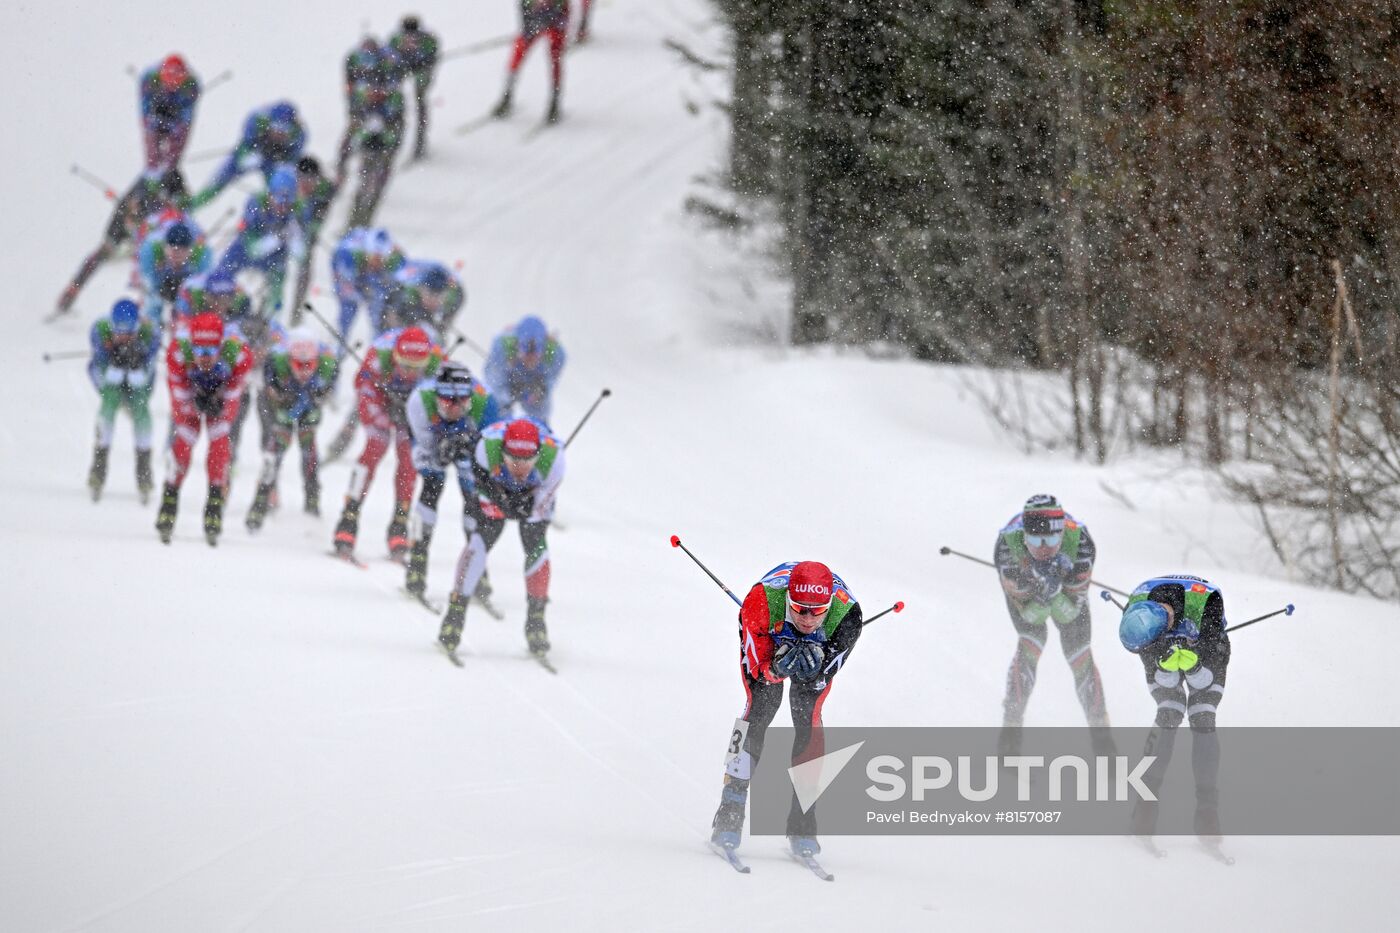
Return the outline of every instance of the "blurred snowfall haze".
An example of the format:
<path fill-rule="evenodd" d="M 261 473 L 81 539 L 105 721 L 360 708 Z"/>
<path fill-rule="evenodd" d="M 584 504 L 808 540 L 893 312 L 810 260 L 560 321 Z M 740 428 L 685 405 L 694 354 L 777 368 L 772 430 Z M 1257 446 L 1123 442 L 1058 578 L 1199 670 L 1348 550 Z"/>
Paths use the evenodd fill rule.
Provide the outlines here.
<path fill-rule="evenodd" d="M 681 207 L 694 192 L 710 197 L 727 148 L 723 75 L 691 70 L 661 43 L 672 37 L 708 53 L 725 45 L 715 9 L 705 0 L 599 0 L 592 44 L 568 56 L 564 122 L 535 135 L 546 101 L 544 51 L 531 52 L 512 119 L 459 137 L 453 128 L 484 113 L 501 90 L 505 49 L 446 61 L 438 71 L 430 160 L 393 178 L 378 218 L 413 255 L 463 262 L 470 300 L 457 322 L 481 343 L 528 312 L 546 317 L 570 353 L 554 412 L 568 430 L 605 385 L 614 390 L 572 448 L 555 532 L 549 620 L 557 678 L 525 660 L 519 538 L 509 527 L 490 561 L 504 622 L 469 612 L 460 671 L 433 651 L 437 620 L 399 594 L 403 572 L 382 555 L 392 464 L 381 464 L 361 522 L 364 571 L 325 559 L 349 458 L 323 468 L 323 516 L 283 508 L 254 539 L 242 525 L 254 489 L 255 431 L 246 432 L 219 547 L 207 548 L 196 528 L 205 485 L 202 447 L 184 489 L 175 542 L 163 548 L 134 492 L 129 423 L 119 422 L 106 496 L 95 506 L 84 489 L 96 400 L 79 363 L 41 363 L 43 350 L 82 348 L 89 324 L 124 292 L 129 266 L 109 263 L 88 286 L 70 320 L 39 322 L 105 225 L 110 205 L 69 171 L 75 161 L 124 191 L 141 165 L 134 82 L 124 71 L 180 50 L 205 81 L 229 67 L 235 78 L 201 101 L 187 155 L 234 144 L 248 110 L 285 97 L 302 109 L 313 153 L 328 163 L 342 127 L 341 61 L 367 24 L 382 38 L 405 11 L 375 3 L 7 4 L 0 13 L 4 191 L 8 339 L 0 343 L 0 553 L 6 608 L 0 619 L 0 928 L 8 931 L 375 930 L 705 930 L 743 926 L 803 929 L 1167 930 L 1191 922 L 1221 929 L 1384 929 L 1400 848 L 1393 838 L 1233 838 L 1230 869 L 1195 853 L 1191 839 L 1163 839 L 1170 859 L 1154 863 L 1123 838 L 834 837 L 824 840 L 830 886 L 786 860 L 778 838 L 746 839 L 753 875 L 739 876 L 705 850 L 730 724 L 741 709 L 732 604 L 666 541 L 675 532 L 736 592 L 784 559 L 828 561 L 872 612 L 902 598 L 909 608 L 866 632 L 824 710 L 829 725 L 996 724 L 1015 637 L 992 572 L 936 553 L 941 544 L 989 556 L 997 530 L 1030 493 L 1052 491 L 1093 531 L 1102 555 L 1094 576 L 1123 589 L 1160 572 L 1198 572 L 1223 586 L 1232 618 L 1297 604 L 1298 613 L 1237 635 L 1221 724 L 1400 726 L 1391 659 L 1396 605 L 1293 582 L 1266 553 L 1251 512 L 1174 451 L 1138 451 L 1099 468 L 1066 452 L 1024 453 L 976 400 L 988 371 L 756 337 L 787 332 L 790 289 L 755 243 L 711 228 Z M 1115 724 L 1146 724 L 1154 713 L 1138 661 L 1118 647 L 1114 615 L 1095 600 L 1093 644 Z M 432 0 L 413 7 L 448 49 L 515 30 L 515 3 Z M 1083 719 L 1058 647 L 1047 646 L 1027 725 L 1078 725 Z M 429 596 L 444 602 L 461 539 L 450 487 L 430 559 Z M 352 400 L 345 376 L 326 422 L 338 425 Z M 200 214 L 206 223 L 247 196 L 233 189 Z M 192 185 L 214 173 L 211 160 L 184 167 Z M 283 464 L 283 498 L 295 501 L 295 469 Z M 326 231 L 344 226 L 339 203 Z"/>

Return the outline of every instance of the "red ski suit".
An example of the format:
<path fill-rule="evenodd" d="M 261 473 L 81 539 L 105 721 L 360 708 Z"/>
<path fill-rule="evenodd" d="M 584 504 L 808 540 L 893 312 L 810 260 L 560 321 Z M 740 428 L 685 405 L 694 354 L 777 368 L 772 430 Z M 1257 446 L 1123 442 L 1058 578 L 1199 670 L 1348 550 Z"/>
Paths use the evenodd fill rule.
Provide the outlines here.
<path fill-rule="evenodd" d="M 172 419 L 174 430 L 171 446 L 173 472 L 168 481 L 181 487 L 189 469 L 192 451 L 203 425 L 209 433 L 207 472 L 211 486 L 227 487 L 230 458 L 230 431 L 239 411 L 241 394 L 254 362 L 252 353 L 242 341 L 235 337 L 227 337 L 220 347 L 211 367 L 200 368 L 188 338 L 172 340 L 167 352 L 167 379 L 172 401 Z"/>

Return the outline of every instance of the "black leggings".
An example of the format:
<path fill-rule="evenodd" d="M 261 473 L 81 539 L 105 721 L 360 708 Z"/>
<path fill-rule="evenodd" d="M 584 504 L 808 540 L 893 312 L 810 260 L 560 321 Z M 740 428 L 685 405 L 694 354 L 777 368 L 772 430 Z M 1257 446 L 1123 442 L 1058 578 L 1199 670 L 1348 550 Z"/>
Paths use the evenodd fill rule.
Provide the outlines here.
<path fill-rule="evenodd" d="M 790 711 L 795 730 L 792 760 L 794 764 L 820 757 L 824 752 L 821 713 L 822 707 L 834 681 L 833 677 L 807 682 L 791 681 L 788 692 Z M 744 750 L 750 758 L 749 767 L 755 767 L 761 755 L 767 730 L 783 700 L 784 684 L 756 680 L 744 673 L 743 678 L 748 699 L 743 717 L 749 724 Z M 794 793 L 787 823 L 787 836 L 816 836 L 816 807 L 804 813 Z"/>

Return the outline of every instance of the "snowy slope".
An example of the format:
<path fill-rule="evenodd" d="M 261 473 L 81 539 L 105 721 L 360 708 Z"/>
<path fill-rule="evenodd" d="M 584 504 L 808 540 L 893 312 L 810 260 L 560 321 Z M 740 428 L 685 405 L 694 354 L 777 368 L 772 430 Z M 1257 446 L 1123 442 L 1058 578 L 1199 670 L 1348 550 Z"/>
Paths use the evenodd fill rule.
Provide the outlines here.
<path fill-rule="evenodd" d="M 831 562 L 871 608 L 904 598 L 910 609 L 867 633 L 825 711 L 831 725 L 995 723 L 1014 639 L 990 572 L 936 554 L 940 543 L 985 554 L 999 525 L 1029 492 L 1054 490 L 1100 540 L 1099 578 L 1124 588 L 1155 572 L 1189 569 L 1219 580 L 1240 618 L 1295 601 L 1299 615 L 1240 633 L 1222 722 L 1400 725 L 1384 646 L 1397 621 L 1395 608 L 1272 579 L 1246 518 L 1172 460 L 1143 460 L 1097 471 L 1065 459 L 1024 457 L 986 425 L 955 371 L 736 341 L 776 313 L 758 265 L 690 223 L 679 209 L 693 176 L 713 169 L 724 137 L 717 115 L 689 116 L 683 103 L 705 97 L 660 41 L 709 29 L 705 0 L 601 0 L 594 44 L 570 57 L 565 124 L 533 137 L 544 103 L 544 56 L 535 51 L 513 120 L 458 137 L 449 128 L 485 111 L 501 85 L 502 51 L 444 64 L 432 161 L 393 180 L 381 218 L 414 254 L 464 262 L 471 298 L 461 321 L 480 342 L 528 311 L 550 319 L 572 354 L 556 408 L 559 425 L 571 426 L 604 385 L 615 390 L 573 448 L 554 551 L 551 625 L 560 677 L 524 660 L 519 546 L 509 529 L 491 562 L 508 623 L 469 614 L 462 672 L 432 652 L 437 620 L 397 594 L 402 574 L 376 551 L 389 510 L 388 469 L 377 476 L 363 523 L 366 572 L 326 560 L 333 514 L 316 521 L 285 510 L 254 540 L 240 525 L 252 493 L 253 438 L 246 437 L 223 542 L 212 551 L 197 536 L 204 470 L 198 454 L 173 546 L 162 547 L 132 491 L 128 425 L 120 425 L 106 499 L 94 507 L 84 489 L 95 400 L 78 363 L 43 365 L 39 351 L 83 346 L 87 324 L 120 292 L 127 269 L 112 264 L 87 289 L 78 322 L 37 323 L 106 220 L 106 202 L 66 173 L 73 160 L 124 186 L 139 164 L 133 90 L 122 69 L 180 47 L 206 77 L 232 66 L 238 76 L 202 103 L 190 152 L 232 143 L 247 108 L 289 95 L 310 114 L 313 151 L 329 159 L 340 127 L 339 59 L 364 24 L 383 32 L 396 18 L 370 2 L 151 7 L 154 24 L 97 3 L 6 8 L 5 124 L 21 130 L 2 155 L 12 232 L 3 253 L 10 338 L 1 344 L 0 556 L 7 604 L 0 636 L 0 929 L 20 930 L 698 929 L 754 923 L 801 928 L 1120 929 L 1178 922 L 1145 909 L 1147 864 L 1120 839 L 832 838 L 825 859 L 841 881 L 823 886 L 779 857 L 778 839 L 748 842 L 754 876 L 738 877 L 704 851 L 729 724 L 740 708 L 730 604 L 665 541 L 676 531 L 735 589 L 784 558 L 812 556 Z M 1224 927 L 1376 926 L 1400 857 L 1395 840 L 1239 839 L 1228 875 L 1182 848 L 1170 870 L 1204 879 L 1186 916 Z M 1139 724 L 1152 715 L 1139 670 L 1100 615 L 1094 639 L 1114 721 Z M 431 2 L 418 10 L 449 47 L 513 29 L 513 2 Z M 1075 724 L 1080 717 L 1065 666 L 1053 646 L 1043 661 L 1030 724 Z M 445 519 L 434 545 L 429 592 L 442 599 L 461 534 Z M 829 424 L 832 444 L 814 449 L 791 441 L 793 425 Z M 324 471 L 328 503 L 346 486 L 344 462 Z M 208 162 L 187 167 L 196 183 L 214 170 Z"/>

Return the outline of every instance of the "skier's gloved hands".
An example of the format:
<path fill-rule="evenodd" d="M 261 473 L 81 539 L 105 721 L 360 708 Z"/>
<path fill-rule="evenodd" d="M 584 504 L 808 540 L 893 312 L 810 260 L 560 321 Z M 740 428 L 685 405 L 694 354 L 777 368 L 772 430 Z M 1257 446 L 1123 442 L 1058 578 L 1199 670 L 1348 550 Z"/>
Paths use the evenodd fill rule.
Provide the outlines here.
<path fill-rule="evenodd" d="M 1037 602 L 1048 604 L 1060 590 L 1064 579 L 1073 568 L 1072 562 L 1064 554 L 1058 554 L 1052 560 L 1043 562 L 1032 562 L 1031 571 L 1035 581 L 1035 598 Z"/>
<path fill-rule="evenodd" d="M 531 489 L 507 494 L 502 503 L 502 510 L 508 518 L 524 522 L 534 513 L 534 493 Z"/>
<path fill-rule="evenodd" d="M 470 436 L 465 433 L 451 433 L 445 435 L 439 440 L 438 453 L 440 459 L 445 465 L 469 458 L 473 449 Z"/>
<path fill-rule="evenodd" d="M 197 390 L 193 396 L 193 404 L 197 411 L 208 417 L 217 416 L 223 409 L 223 400 L 221 391 L 217 388 L 210 390 Z"/>
<path fill-rule="evenodd" d="M 821 643 L 804 639 L 799 640 L 783 639 L 776 645 L 771 665 L 772 671 L 780 677 L 803 681 L 811 680 L 820 673 L 825 657 Z"/>

